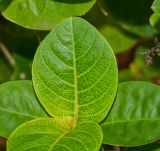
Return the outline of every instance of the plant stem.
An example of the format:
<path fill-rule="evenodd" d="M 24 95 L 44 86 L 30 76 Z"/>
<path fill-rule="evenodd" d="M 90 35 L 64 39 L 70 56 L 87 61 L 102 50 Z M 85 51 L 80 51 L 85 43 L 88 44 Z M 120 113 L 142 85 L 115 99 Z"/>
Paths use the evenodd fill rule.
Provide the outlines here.
<path fill-rule="evenodd" d="M 13 58 L 11 54 L 5 45 L 0 41 L 0 49 L 4 55 L 7 59 L 11 66 L 14 68 L 16 63 L 14 58 Z"/>
<path fill-rule="evenodd" d="M 121 150 L 119 146 L 114 146 L 114 151 L 120 151 Z"/>

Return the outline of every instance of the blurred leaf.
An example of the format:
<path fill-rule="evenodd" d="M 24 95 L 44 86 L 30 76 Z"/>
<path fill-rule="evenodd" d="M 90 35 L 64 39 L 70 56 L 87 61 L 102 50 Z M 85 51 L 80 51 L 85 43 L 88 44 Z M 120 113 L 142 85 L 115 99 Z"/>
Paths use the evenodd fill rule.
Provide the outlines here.
<path fill-rule="evenodd" d="M 12 70 L 11 69 L 4 60 L 0 57 L 0 84 L 10 80 L 10 78 L 12 74 Z"/>
<path fill-rule="evenodd" d="M 147 25 L 133 25 L 121 23 L 119 23 L 121 27 L 128 31 L 138 36 L 147 37 L 151 37 L 156 35 L 157 33 L 158 35 L 158 31 L 154 28 L 148 24 L 149 25 L 145 24 Z"/>
<path fill-rule="evenodd" d="M 33 120 L 23 124 L 14 131 L 9 138 L 7 143 L 8 147 L 7 150 L 10 151 L 24 151 L 28 150 L 37 151 L 43 150 L 44 151 L 98 151 L 101 145 L 102 141 L 102 136 L 103 134 L 101 129 L 99 125 L 93 122 L 85 122 L 79 123 L 75 129 L 71 129 L 64 124 L 63 121 L 59 121 L 54 118 L 43 118 L 41 119 Z"/>
<path fill-rule="evenodd" d="M 154 13 L 150 18 L 150 24 L 158 30 L 160 31 L 160 14 L 158 13 Z"/>
<path fill-rule="evenodd" d="M 132 82 L 128 82 L 120 83 L 119 85 L 117 94 L 115 102 L 109 114 L 106 118 L 101 125 L 104 135 L 104 141 L 102 141 L 106 144 L 109 144 L 121 146 L 137 146 L 147 144 L 155 141 L 159 139 L 160 137 L 160 109 L 159 111 L 160 105 L 160 97 L 159 93 L 160 91 L 160 87 L 154 84 L 146 82 L 141 82 L 134 81 Z"/>
<path fill-rule="evenodd" d="M 143 146 L 131 147 L 126 150 L 127 151 L 160 151 L 160 144 L 153 143 L 151 144 L 145 145 Z"/>
<path fill-rule="evenodd" d="M 151 25 L 160 31 L 160 1 L 158 0 L 154 0 L 154 1 L 151 7 L 152 9 L 155 13 L 150 17 L 150 21 Z"/>
<path fill-rule="evenodd" d="M 34 93 L 34 92 L 31 81 L 11 81 L 0 85 L 0 131 L 0 136 L 7 137 L 8 137 L 15 128 L 23 123 L 27 121 L 41 117 L 46 117 L 47 115 L 44 110 L 39 103 Z"/>
<path fill-rule="evenodd" d="M 152 13 L 151 8 L 150 8 L 152 4 L 153 0 L 119 0 L 100 0 L 102 4 L 101 6 L 111 15 L 117 19 L 123 22 L 131 24 L 148 24 L 149 22 L 148 18 L 149 18 Z"/>
<path fill-rule="evenodd" d="M 53 28 L 53 26 L 63 19 L 68 17 L 75 16 L 80 16 L 84 14 L 92 7 L 95 2 L 95 0 L 46 0 L 25 0 L 21 1 L 17 0 L 13 0 L 10 4 L 2 13 L 5 18 L 22 26 L 33 29 L 45 30 L 49 30 Z"/>
<path fill-rule="evenodd" d="M 111 46 L 115 53 L 121 53 L 126 51 L 132 47 L 137 42 L 136 39 L 133 38 L 123 33 L 123 32 L 112 26 L 106 26 L 108 25 L 104 26 L 103 26 L 98 29 L 101 33 L 106 39 Z"/>
<path fill-rule="evenodd" d="M 23 28 L 12 23 L 10 23 L 5 25 L 1 27 L 0 28 L 0 41 L 2 41 L 4 45 L 8 48 L 10 52 L 15 52 L 21 54 L 22 56 L 29 57 L 33 58 L 33 56 L 39 44 L 38 38 L 40 38 L 42 41 L 43 37 L 41 38 L 41 34 L 40 36 L 39 32 L 31 30 L 27 30 Z"/>
<path fill-rule="evenodd" d="M 13 0 L 0 0 L 0 11 L 1 11 L 8 7 L 12 1 Z"/>
<path fill-rule="evenodd" d="M 152 9 L 155 13 L 159 13 L 160 15 L 160 1 L 158 0 L 154 0 L 154 1 L 151 7 Z"/>
<path fill-rule="evenodd" d="M 134 79 L 134 78 L 131 73 L 129 69 L 122 69 L 124 70 L 120 70 L 118 74 L 119 76 L 118 75 L 118 80 L 119 82 L 130 81 Z"/>
<path fill-rule="evenodd" d="M 12 76 L 11 79 L 14 80 L 18 80 L 18 79 L 22 80 L 27 79 L 27 80 L 31 80 L 32 78 L 31 72 L 32 60 L 31 60 L 27 58 L 25 58 L 17 54 L 14 54 L 13 56 L 16 61 L 16 65 Z"/>
<path fill-rule="evenodd" d="M 103 147 L 101 147 L 99 151 L 105 151 Z"/>

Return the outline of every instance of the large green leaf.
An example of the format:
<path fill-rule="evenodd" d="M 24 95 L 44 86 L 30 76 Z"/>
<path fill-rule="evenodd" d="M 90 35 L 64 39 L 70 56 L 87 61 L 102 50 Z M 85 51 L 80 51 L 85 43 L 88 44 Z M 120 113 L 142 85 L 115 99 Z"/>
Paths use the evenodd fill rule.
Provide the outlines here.
<path fill-rule="evenodd" d="M 84 20 L 79 18 L 68 18 L 61 22 L 45 39 L 40 45 L 36 53 L 33 64 L 33 80 L 35 91 L 41 102 L 47 111 L 51 116 L 56 117 L 62 118 L 66 116 L 73 117 L 73 124 L 78 120 L 90 120 L 100 122 L 106 115 L 110 109 L 114 99 L 116 91 L 117 85 L 117 70 L 116 61 L 112 49 L 102 36 L 98 32 L 95 28 Z"/>
<path fill-rule="evenodd" d="M 80 123 L 75 129 L 71 129 L 65 125 L 63 121 L 59 121 L 55 119 L 51 118 L 41 118 L 43 119 L 39 119 L 27 122 L 17 128 L 11 135 L 8 140 L 8 151 L 61 151 L 98 151 L 101 145 L 102 141 L 102 134 L 103 136 L 101 129 L 99 125 L 93 122 L 86 122 Z"/>
<path fill-rule="evenodd" d="M 18 126 L 23 123 L 27 121 L 41 117 L 46 117 L 47 115 L 44 110 L 40 105 L 35 95 L 33 90 L 31 81 L 12 81 L 10 82 L 5 83 L 1 85 L 0 86 L 0 136 L 8 137 L 13 130 Z"/>
<path fill-rule="evenodd" d="M 47 0 L 22 0 L 24 1 L 17 0 L 13 0 L 6 9 L 2 12 L 3 16 L 7 18 L 7 19 L 20 25 L 25 27 L 34 29 L 47 30 L 51 29 L 54 25 L 63 19 L 68 17 L 75 16 L 79 16 L 84 14 L 92 7 L 96 0 Z"/>
<path fill-rule="evenodd" d="M 133 81 L 135 82 L 126 82 L 119 84 L 117 95 L 115 102 L 110 112 L 107 117 L 103 122 L 101 125 L 104 135 L 104 143 L 109 144 L 127 146 L 136 146 L 150 143 L 160 138 L 160 109 L 159 111 L 160 105 L 160 87 L 154 84 L 146 82 L 138 81 L 140 82 Z"/>

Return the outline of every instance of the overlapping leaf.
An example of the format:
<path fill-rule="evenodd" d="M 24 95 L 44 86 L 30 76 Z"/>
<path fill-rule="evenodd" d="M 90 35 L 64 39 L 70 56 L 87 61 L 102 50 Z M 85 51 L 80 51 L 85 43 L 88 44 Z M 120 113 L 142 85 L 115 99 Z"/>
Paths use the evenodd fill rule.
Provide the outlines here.
<path fill-rule="evenodd" d="M 40 105 L 34 93 L 34 92 L 31 81 L 11 81 L 13 82 L 8 82 L 1 85 L 0 86 L 0 136 L 8 137 L 15 128 L 23 123 L 27 121 L 41 117 L 46 117 L 47 115 L 44 110 Z"/>
<path fill-rule="evenodd" d="M 154 84 L 153 84 L 146 82 L 139 82 L 133 81 L 135 82 L 126 82 L 119 84 L 117 95 L 115 102 L 112 109 L 107 117 L 101 125 L 104 135 L 104 143 L 116 145 L 129 146 L 135 146 L 151 143 L 160 138 L 160 109 L 159 111 L 160 105 L 160 87 Z"/>
<path fill-rule="evenodd" d="M 160 1 L 158 0 L 154 0 L 154 1 L 151 8 L 153 8 L 151 9 L 155 12 L 150 18 L 150 22 L 152 26 L 159 30 L 160 30 L 160 26 L 159 28 L 160 22 Z"/>
<path fill-rule="evenodd" d="M 95 28 L 82 19 L 78 18 L 68 18 L 61 22 L 46 38 L 41 44 L 38 49 L 35 56 L 33 64 L 33 80 L 35 91 L 41 102 L 49 114 L 54 117 L 63 118 L 67 116 L 72 117 L 75 123 L 79 118 L 80 121 L 85 120 L 90 120 L 99 122 L 105 117 L 109 110 L 113 102 L 115 96 L 117 85 L 117 70 L 116 61 L 113 53 L 111 48 L 102 36 L 98 32 Z"/>
<path fill-rule="evenodd" d="M 41 151 L 39 150 L 48 151 L 98 151 L 101 145 L 102 141 L 102 133 L 101 129 L 99 125 L 93 122 L 85 122 L 81 123 L 74 129 L 73 130 L 66 126 L 63 122 L 64 121 L 57 121 L 56 119 L 50 118 L 41 118 L 43 119 L 39 119 L 28 122 L 22 125 L 15 130 L 13 134 L 9 137 L 8 142 L 8 151 Z"/>
<path fill-rule="evenodd" d="M 1 1 L 6 5 L 8 5 L 2 12 L 3 16 L 7 18 L 9 20 L 27 28 L 45 30 L 49 30 L 56 24 L 63 19 L 69 17 L 74 16 L 78 16 L 82 15 L 88 11 L 93 5 L 95 2 L 95 0 L 69 0 L 71 1 L 65 0 L 25 0 L 21 1 L 17 0 L 13 0 L 9 5 L 9 1 L 5 2 Z"/>

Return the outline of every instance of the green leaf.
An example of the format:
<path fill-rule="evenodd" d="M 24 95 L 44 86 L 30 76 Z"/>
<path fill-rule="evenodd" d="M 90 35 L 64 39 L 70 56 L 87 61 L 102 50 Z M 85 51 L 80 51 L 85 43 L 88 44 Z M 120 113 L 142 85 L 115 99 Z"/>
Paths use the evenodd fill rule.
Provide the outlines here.
<path fill-rule="evenodd" d="M 154 13 L 150 18 L 150 24 L 158 30 L 160 31 L 160 14 L 158 13 Z"/>
<path fill-rule="evenodd" d="M 0 11 L 1 11 L 8 7 L 9 5 L 12 1 L 13 0 L 0 0 Z"/>
<path fill-rule="evenodd" d="M 39 119 L 27 122 L 20 126 L 13 132 L 9 138 L 7 143 L 8 147 L 8 151 L 43 151 L 94 151 L 98 151 L 101 145 L 102 141 L 102 134 L 103 136 L 101 129 L 99 125 L 93 122 L 84 122 L 79 124 L 75 129 L 71 129 L 67 127 L 66 126 L 63 122 L 64 121 L 57 121 L 56 119 L 50 118 L 41 118 L 43 119 Z"/>
<path fill-rule="evenodd" d="M 154 0 L 154 1 L 151 7 L 154 12 L 159 13 L 160 13 L 160 1 L 158 0 Z"/>
<path fill-rule="evenodd" d="M 160 24 L 160 1 L 158 0 L 154 0 L 154 1 L 151 8 L 153 8 L 151 9 L 155 12 L 150 18 L 150 24 L 157 29 L 160 30 L 160 26 L 159 28 Z"/>
<path fill-rule="evenodd" d="M 25 0 L 21 1 L 17 0 L 13 0 L 7 8 L 2 12 L 3 16 L 7 18 L 7 19 L 20 25 L 29 28 L 34 29 L 45 30 L 49 30 L 56 24 L 63 19 L 68 17 L 75 16 L 80 16 L 84 14 L 92 7 L 96 0 L 58 0 Z"/>
<path fill-rule="evenodd" d="M 19 79 L 22 80 L 26 80 L 24 79 L 30 80 L 32 78 L 31 71 L 32 61 L 29 59 L 17 54 L 13 54 L 14 58 L 16 61 L 15 69 L 14 70 L 13 74 L 11 78 L 12 80 L 16 80 L 14 79 L 19 80 Z"/>
<path fill-rule="evenodd" d="M 10 76 L 12 73 L 12 71 L 10 67 L 2 57 L 0 55 L 0 84 L 10 80 Z"/>
<path fill-rule="evenodd" d="M 160 109 L 159 111 L 160 105 L 160 97 L 159 93 L 160 91 L 160 87 L 154 84 L 146 82 L 138 81 L 140 82 L 133 81 L 135 82 L 126 82 L 119 84 L 117 95 L 115 102 L 110 112 L 107 117 L 103 122 L 101 125 L 104 135 L 104 143 L 109 144 L 121 146 L 137 146 L 147 144 L 155 141 L 159 139 L 160 137 Z"/>
<path fill-rule="evenodd" d="M 138 35 L 136 36 L 147 37 L 152 37 L 156 35 L 157 33 L 158 35 L 158 31 L 150 25 L 149 24 L 141 25 L 132 25 L 128 24 L 120 23 L 120 26 L 123 26 L 121 27 L 133 34 Z"/>
<path fill-rule="evenodd" d="M 111 15 L 121 21 L 126 22 L 124 23 L 135 24 L 148 24 L 149 22 L 148 18 L 149 18 L 152 13 L 152 10 L 150 8 L 152 4 L 153 0 L 128 0 L 130 1 L 124 0 L 100 0 L 102 4 L 102 7 L 107 10 L 108 14 Z"/>
<path fill-rule="evenodd" d="M 40 101 L 51 116 L 56 117 L 62 118 L 66 116 L 72 117 L 74 125 L 78 119 L 80 121 L 86 120 L 90 120 L 94 121 L 99 122 L 104 118 L 110 109 L 114 99 L 116 91 L 117 85 L 117 70 L 116 61 L 112 49 L 102 36 L 98 32 L 95 28 L 84 20 L 79 18 L 68 18 L 61 22 L 45 39 L 40 45 L 36 53 L 33 64 L 33 81 L 35 90 L 38 97 Z"/>
<path fill-rule="evenodd" d="M 101 147 L 99 151 L 105 151 L 103 147 Z"/>
<path fill-rule="evenodd" d="M 0 136 L 8 137 L 13 130 L 18 126 L 27 121 L 41 117 L 46 117 L 47 115 L 44 110 L 40 105 L 34 93 L 31 81 L 11 81 L 0 85 Z"/>
<path fill-rule="evenodd" d="M 135 39 L 128 35 L 124 33 L 119 30 L 117 30 L 119 29 L 112 26 L 104 25 L 103 26 L 99 28 L 100 33 L 103 35 L 104 35 L 104 36 L 108 41 L 115 53 L 120 53 L 124 52 L 128 50 L 136 44 L 136 39 Z M 116 38 L 115 36 L 116 34 Z"/>

